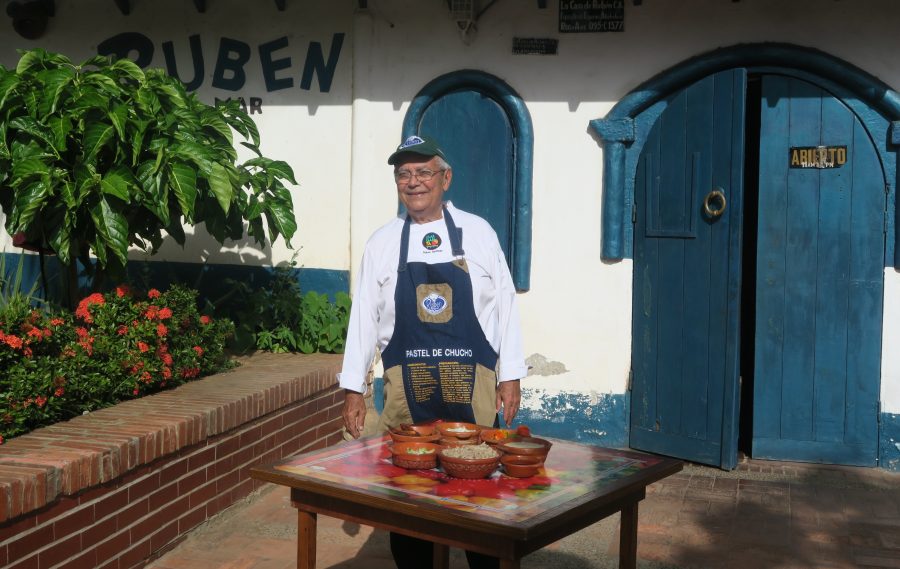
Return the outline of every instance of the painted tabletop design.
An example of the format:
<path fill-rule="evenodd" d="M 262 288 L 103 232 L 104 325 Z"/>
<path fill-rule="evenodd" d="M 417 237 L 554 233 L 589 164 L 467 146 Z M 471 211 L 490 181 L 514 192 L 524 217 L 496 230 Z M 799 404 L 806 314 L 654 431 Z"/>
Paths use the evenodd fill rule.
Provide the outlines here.
<path fill-rule="evenodd" d="M 657 457 L 555 440 L 544 467 L 536 476 L 525 478 L 508 477 L 499 469 L 486 479 L 467 480 L 450 477 L 439 468 L 428 470 L 408 470 L 392 465 L 389 448 L 390 438 L 386 435 L 349 442 L 324 450 L 297 457 L 274 467 L 282 473 L 322 482 L 329 482 L 396 499 L 423 502 L 509 521 L 523 521 L 587 493 L 613 485 L 662 461 Z"/>

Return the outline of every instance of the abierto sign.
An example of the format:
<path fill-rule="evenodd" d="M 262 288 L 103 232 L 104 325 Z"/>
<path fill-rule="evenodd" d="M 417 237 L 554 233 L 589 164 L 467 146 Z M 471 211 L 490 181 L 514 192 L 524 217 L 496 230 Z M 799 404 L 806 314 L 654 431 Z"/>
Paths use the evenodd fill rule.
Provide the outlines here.
<path fill-rule="evenodd" d="M 842 166 L 846 163 L 848 158 L 846 145 L 840 146 L 793 147 L 789 148 L 789 162 L 790 168 L 808 168 L 819 169 L 838 168 Z"/>

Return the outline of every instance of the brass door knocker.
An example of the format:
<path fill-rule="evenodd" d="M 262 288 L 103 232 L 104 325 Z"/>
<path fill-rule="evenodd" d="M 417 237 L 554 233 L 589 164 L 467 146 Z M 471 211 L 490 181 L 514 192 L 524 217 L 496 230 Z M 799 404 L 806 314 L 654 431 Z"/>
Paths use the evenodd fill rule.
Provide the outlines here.
<path fill-rule="evenodd" d="M 727 203 L 724 193 L 721 189 L 715 189 L 707 194 L 704 199 L 703 206 L 704 213 L 711 218 L 718 218 L 724 213 Z"/>

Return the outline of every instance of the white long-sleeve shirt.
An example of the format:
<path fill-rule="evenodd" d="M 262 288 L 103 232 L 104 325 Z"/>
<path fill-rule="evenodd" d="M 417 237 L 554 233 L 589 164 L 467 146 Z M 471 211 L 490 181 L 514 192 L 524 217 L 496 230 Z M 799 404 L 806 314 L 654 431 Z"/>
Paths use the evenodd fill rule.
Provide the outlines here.
<path fill-rule="evenodd" d="M 462 243 L 472 284 L 473 302 L 477 318 L 489 343 L 499 355 L 497 372 L 499 381 L 520 379 L 526 375 L 521 329 L 514 285 L 496 234 L 484 219 L 457 209 L 447 202 L 447 207 L 457 227 L 462 229 Z M 401 235 L 405 217 L 399 216 L 380 228 L 369 238 L 364 251 L 351 311 L 342 369 L 338 376 L 340 387 L 364 393 L 366 376 L 374 358 L 376 348 L 381 351 L 385 349 L 394 331 L 395 317 L 394 295 L 396 287 Z M 445 219 L 423 224 L 412 223 L 410 229 L 408 261 L 432 263 L 448 262 L 453 260 Z M 433 233 L 439 237 L 441 245 L 433 249 L 434 238 L 428 240 L 430 247 L 425 246 L 423 239 Z"/>

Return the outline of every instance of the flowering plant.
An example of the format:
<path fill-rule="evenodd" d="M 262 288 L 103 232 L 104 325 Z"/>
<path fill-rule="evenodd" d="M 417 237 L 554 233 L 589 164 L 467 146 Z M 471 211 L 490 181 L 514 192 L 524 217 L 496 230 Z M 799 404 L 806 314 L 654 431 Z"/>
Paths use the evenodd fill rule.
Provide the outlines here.
<path fill-rule="evenodd" d="M 121 286 L 106 294 L 95 293 L 81 300 L 74 314 L 47 314 L 21 304 L 7 306 L 0 310 L 0 368 L 5 372 L 0 378 L 0 440 L 89 411 L 179 384 L 230 367 L 224 355 L 225 338 L 234 330 L 232 322 L 198 314 L 195 291 L 177 285 L 165 293 L 152 289 L 145 294 L 134 293 L 127 287 Z"/>

